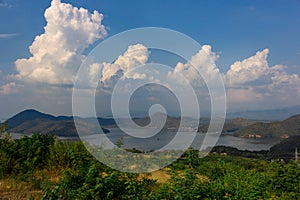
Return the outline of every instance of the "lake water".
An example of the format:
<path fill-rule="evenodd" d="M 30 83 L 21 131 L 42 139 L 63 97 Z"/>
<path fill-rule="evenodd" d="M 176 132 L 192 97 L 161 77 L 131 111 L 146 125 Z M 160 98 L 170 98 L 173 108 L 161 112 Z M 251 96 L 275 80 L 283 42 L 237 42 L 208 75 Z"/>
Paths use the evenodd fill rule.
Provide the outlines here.
<path fill-rule="evenodd" d="M 85 141 L 86 141 L 92 144 L 104 144 L 109 148 L 113 144 L 109 144 L 110 142 L 114 143 L 118 142 L 122 137 L 123 143 L 122 147 L 131 149 L 134 148 L 147 151 L 152 150 L 157 150 L 162 148 L 171 149 L 184 149 L 191 145 L 195 149 L 200 149 L 201 145 L 202 145 L 205 134 L 198 133 L 196 136 L 194 134 L 187 132 L 181 133 L 177 133 L 171 130 L 165 130 L 152 137 L 148 138 L 136 138 L 126 134 L 119 129 L 115 128 L 110 130 L 111 132 L 105 135 L 101 134 L 83 137 Z M 269 150 L 269 148 L 281 140 L 277 139 L 271 138 L 263 139 L 253 139 L 236 137 L 231 135 L 221 135 L 218 139 L 218 135 L 212 135 L 212 140 L 217 142 L 215 146 L 228 146 L 237 148 L 241 150 L 248 150 L 252 151 L 265 150 Z M 171 141 L 172 144 L 169 144 Z M 172 142 L 172 140 L 176 142 Z M 169 145 L 166 147 L 164 146 Z"/>
<path fill-rule="evenodd" d="M 153 150 L 164 149 L 185 149 L 189 146 L 191 146 L 195 149 L 200 149 L 201 145 L 202 145 L 205 134 L 198 133 L 196 136 L 194 134 L 187 132 L 181 133 L 177 133 L 173 130 L 164 130 L 152 137 L 146 138 L 136 138 L 126 134 L 117 128 L 112 128 L 110 133 L 106 134 L 101 134 L 93 135 L 82 137 L 83 140 L 89 143 L 94 144 L 102 144 L 107 148 L 111 148 L 113 144 L 117 143 L 122 137 L 123 143 L 122 148 L 134 148 L 147 151 Z M 231 135 L 221 135 L 220 137 L 212 135 L 212 142 L 216 141 L 216 146 L 228 146 L 237 148 L 241 150 L 251 150 L 249 151 L 267 150 L 279 141 L 279 139 L 270 138 L 262 139 L 255 139 L 243 138 L 235 137 Z M 13 139 L 21 138 L 22 134 L 12 134 Z M 76 139 L 74 138 L 63 138 L 66 139 Z"/>

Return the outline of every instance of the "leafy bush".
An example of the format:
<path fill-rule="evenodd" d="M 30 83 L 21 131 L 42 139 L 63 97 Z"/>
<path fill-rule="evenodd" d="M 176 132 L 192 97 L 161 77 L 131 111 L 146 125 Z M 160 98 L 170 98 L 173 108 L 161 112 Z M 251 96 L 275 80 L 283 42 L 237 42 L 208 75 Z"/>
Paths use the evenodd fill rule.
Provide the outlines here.
<path fill-rule="evenodd" d="M 170 165 L 168 171 L 172 177 L 164 182 L 157 182 L 153 179 L 147 178 L 138 174 L 126 173 L 114 170 L 97 161 L 86 149 L 80 141 L 71 142 L 65 141 L 59 141 L 52 135 L 33 134 L 32 137 L 25 137 L 13 141 L 9 135 L 2 135 L 0 142 L 0 182 L 5 179 L 28 183 L 28 187 L 34 190 L 43 189 L 42 199 L 300 199 L 300 166 L 295 163 L 271 162 L 263 160 L 212 154 L 200 159 L 197 151 L 190 149 L 177 161 Z M 110 155 L 110 150 L 104 150 L 106 154 Z M 2 191 L 0 186 L 0 196 Z"/>
<path fill-rule="evenodd" d="M 87 170 L 79 170 L 73 171 L 67 170 L 64 174 L 61 180 L 56 184 L 49 184 L 45 187 L 45 191 L 43 195 L 43 199 L 146 199 L 151 192 L 151 188 L 150 186 L 156 182 L 149 179 L 138 179 L 138 174 L 123 173 L 118 171 L 110 170 L 110 173 L 107 173 L 101 170 L 102 168 L 101 164 L 97 163 L 93 163 Z"/>
<path fill-rule="evenodd" d="M 10 175 L 15 175 L 26 174 L 30 173 L 35 169 L 43 168 L 47 163 L 49 155 L 49 147 L 53 144 L 55 139 L 54 136 L 48 135 L 34 134 L 30 137 L 24 136 L 23 138 L 16 140 L 12 140 L 9 135 L 3 137 L 0 141 L 0 163 L 1 179 Z"/>

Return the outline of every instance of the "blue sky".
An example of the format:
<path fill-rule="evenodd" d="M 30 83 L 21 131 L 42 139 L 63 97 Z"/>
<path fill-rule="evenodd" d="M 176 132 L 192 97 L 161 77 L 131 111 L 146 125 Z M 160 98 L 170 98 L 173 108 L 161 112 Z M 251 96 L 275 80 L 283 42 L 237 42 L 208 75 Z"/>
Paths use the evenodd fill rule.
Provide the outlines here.
<path fill-rule="evenodd" d="M 212 46 L 212 51 L 218 54 L 220 58 L 215 61 L 221 72 L 226 73 L 234 62 L 246 59 L 265 49 L 269 49 L 267 60 L 270 67 L 276 65 L 286 66 L 285 73 L 289 75 L 295 74 L 300 76 L 300 0 L 263 0 L 241 1 L 237 0 L 227 1 L 196 1 L 162 0 L 140 1 L 134 0 L 128 1 L 106 0 L 62 0 L 63 3 L 68 3 L 75 7 L 83 7 L 92 12 L 96 10 L 104 15 L 102 23 L 106 28 L 107 32 L 106 38 L 123 31 L 134 28 L 151 26 L 169 28 L 183 33 L 191 37 L 200 43 Z M 19 73 L 14 63 L 17 59 L 30 57 L 29 47 L 33 42 L 36 36 L 44 33 L 44 27 L 46 23 L 44 15 L 45 9 L 50 6 L 51 1 L 15 0 L 0 0 L 0 45 L 1 49 L 0 62 L 1 79 L 0 84 L 4 85 L 10 82 L 17 82 L 22 85 L 28 85 L 27 81 L 16 81 L 7 77 Z M 0 94 L 1 107 L 2 113 L 0 117 L 6 117 L 22 109 L 29 107 L 36 107 L 44 111 L 60 114 L 58 109 L 52 109 L 51 106 L 46 106 L 38 100 L 31 106 L 29 102 L 18 105 L 7 102 L 18 94 Z M 102 41 L 101 39 L 94 42 L 89 48 L 85 49 L 85 53 Z M 62 114 L 70 113 L 70 109 L 65 109 Z M 262 108 L 254 106 L 246 109 Z M 291 101 L 291 105 L 296 104 Z M 274 106 L 281 103 L 277 102 Z"/>
<path fill-rule="evenodd" d="M 246 57 L 263 48 L 270 48 L 272 52 L 269 57 L 270 63 L 278 63 L 291 65 L 296 65 L 300 63 L 300 42 L 299 38 L 300 32 L 300 1 L 284 0 L 274 1 L 270 0 L 258 1 L 167 1 L 154 0 L 150 1 L 119 1 L 115 0 L 103 1 L 91 0 L 93 1 L 64 1 L 79 7 L 83 7 L 87 8 L 91 11 L 96 10 L 104 14 L 104 24 L 110 28 L 109 35 L 113 35 L 126 30 L 139 27 L 152 26 L 164 27 L 176 30 L 186 34 L 198 41 L 201 44 L 210 44 L 214 46 L 215 51 L 222 52 L 222 56 L 217 64 L 221 67 L 227 67 L 235 61 Z M 4 6 L 0 7 L 0 21 L 1 25 L 0 30 L 0 34 L 20 34 L 8 39 L 0 39 L 1 47 L 6 49 L 0 54 L 1 68 L 5 70 L 5 64 L 12 64 L 17 58 L 29 56 L 28 47 L 32 42 L 36 35 L 43 32 L 45 21 L 43 14 L 44 10 L 50 5 L 50 1 L 39 1 L 3 0 L 0 2 L 7 2 L 11 7 Z"/>

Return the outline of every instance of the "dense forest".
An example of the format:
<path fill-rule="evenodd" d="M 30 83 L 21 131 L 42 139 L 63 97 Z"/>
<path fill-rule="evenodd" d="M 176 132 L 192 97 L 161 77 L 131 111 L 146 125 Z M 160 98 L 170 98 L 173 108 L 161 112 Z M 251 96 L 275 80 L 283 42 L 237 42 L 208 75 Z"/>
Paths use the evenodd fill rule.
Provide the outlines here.
<path fill-rule="evenodd" d="M 16 140 L 12 140 L 9 135 L 1 135 L 0 146 L 0 199 L 300 199 L 300 166 L 293 161 L 286 162 L 278 161 L 270 161 L 262 159 L 246 158 L 215 153 L 202 158 L 198 158 L 198 151 L 190 149 L 177 161 L 163 169 L 150 173 L 139 174 L 122 172 L 109 168 L 95 159 L 86 149 L 80 141 L 70 142 L 57 140 L 55 135 L 34 134 L 30 137 L 26 137 Z"/>

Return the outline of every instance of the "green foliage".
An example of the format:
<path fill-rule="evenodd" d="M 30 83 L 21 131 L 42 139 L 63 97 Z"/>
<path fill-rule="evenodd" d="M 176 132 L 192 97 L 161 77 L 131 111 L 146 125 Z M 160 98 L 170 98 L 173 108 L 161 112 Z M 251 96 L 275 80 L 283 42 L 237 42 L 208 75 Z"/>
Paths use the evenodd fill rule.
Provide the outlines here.
<path fill-rule="evenodd" d="M 270 165 L 268 174 L 270 175 L 269 182 L 269 187 L 272 192 L 272 194 L 274 194 L 282 199 L 299 199 L 300 195 L 300 172 L 299 168 L 300 168 L 298 164 L 294 162 L 291 162 L 287 164 L 285 164 L 281 162 L 275 162 Z"/>
<path fill-rule="evenodd" d="M 116 144 L 115 145 L 119 148 L 121 148 L 122 145 L 123 147 L 124 141 L 122 137 L 116 142 Z"/>
<path fill-rule="evenodd" d="M 57 141 L 52 145 L 50 147 L 50 152 L 49 156 L 48 163 L 49 168 L 54 167 L 52 168 L 58 169 L 56 168 L 63 169 L 74 168 L 81 167 L 86 165 L 93 159 L 92 155 L 88 152 L 82 143 L 78 141 L 74 142 L 68 142 L 70 141 L 61 142 Z"/>
<path fill-rule="evenodd" d="M 117 171 L 109 169 L 110 173 L 106 173 L 98 163 L 94 163 L 86 170 L 79 170 L 73 171 L 67 170 L 58 184 L 50 184 L 46 186 L 45 191 L 43 195 L 43 199 L 145 199 L 149 195 L 151 191 L 149 185 L 153 184 L 156 182 L 148 179 L 139 179 L 137 174 L 124 173 Z"/>
<path fill-rule="evenodd" d="M 181 174 L 176 172 L 173 174 L 171 180 L 160 187 L 157 193 L 153 196 L 155 200 L 156 199 L 176 199 L 180 200 L 191 199 L 202 199 L 206 198 L 208 193 L 207 192 L 209 189 L 209 181 L 206 177 L 200 176 L 193 170 L 188 169 L 181 173 Z"/>
<path fill-rule="evenodd" d="M 54 136 L 48 135 L 34 134 L 30 137 L 25 136 L 18 140 L 12 140 L 9 135 L 4 136 L 0 141 L 0 169 L 1 173 L 0 175 L 2 179 L 10 175 L 18 175 L 22 174 L 25 175 L 29 173 L 34 169 L 38 169 L 43 167 L 46 165 L 49 155 L 49 148 L 54 142 Z"/>
<path fill-rule="evenodd" d="M 30 137 L 25 137 L 13 141 L 9 135 L 3 135 L 0 140 L 0 180 L 10 178 L 26 182 L 33 188 L 43 190 L 42 199 L 49 199 L 250 199 L 300 199 L 300 166 L 295 163 L 271 162 L 264 160 L 243 158 L 224 155 L 212 154 L 200 159 L 196 150 L 190 149 L 177 161 L 170 165 L 168 170 L 161 172 L 171 174 L 171 179 L 165 182 L 158 182 L 154 179 L 146 178 L 137 174 L 120 172 L 112 169 L 99 162 L 89 153 L 81 142 L 58 141 L 53 135 L 34 134 Z M 109 155 L 114 151 L 104 150 Z M 51 176 L 58 172 L 56 179 Z"/>
<path fill-rule="evenodd" d="M 8 126 L 7 122 L 3 122 L 5 123 L 0 123 L 0 134 L 1 134 L 5 132 L 7 129 L 8 131 L 9 126 Z M 2 135 L 0 135 L 0 136 L 1 136 Z"/>

